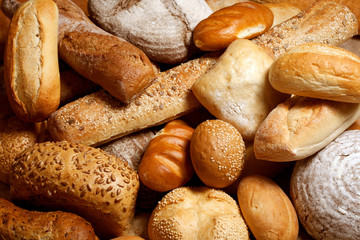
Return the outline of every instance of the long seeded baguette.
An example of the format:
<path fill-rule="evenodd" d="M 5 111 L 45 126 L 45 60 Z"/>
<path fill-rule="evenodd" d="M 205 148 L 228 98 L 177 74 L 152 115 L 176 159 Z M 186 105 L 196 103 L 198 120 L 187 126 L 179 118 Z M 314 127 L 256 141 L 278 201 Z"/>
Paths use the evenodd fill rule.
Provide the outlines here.
<path fill-rule="evenodd" d="M 262 35 L 254 39 L 253 42 L 257 44 L 267 52 L 274 60 L 284 53 L 296 46 L 309 42 L 323 43 L 337 46 L 349 39 L 353 36 L 357 34 L 358 22 L 355 16 L 348 8 L 343 5 L 328 1 L 320 0 L 306 10 L 301 12 L 297 15 L 290 19 L 281 23 Z"/>
<path fill-rule="evenodd" d="M 50 116 L 48 123 L 49 131 L 54 140 L 66 140 L 70 142 L 82 143 L 88 145 L 98 145 L 142 129 L 161 124 L 183 115 L 191 111 L 201 107 L 201 105 L 191 91 L 192 84 L 216 62 L 217 57 L 201 57 L 175 67 L 165 72 L 159 73 L 155 79 L 153 84 L 141 95 L 129 104 L 123 104 L 102 90 L 86 96 L 68 104 L 59 109 Z"/>
<path fill-rule="evenodd" d="M 156 78 L 156 83 L 149 87 L 146 92 L 127 105 L 122 104 L 103 91 L 97 92 L 75 101 L 64 106 L 52 114 L 49 120 L 49 130 L 54 140 L 64 140 L 92 145 L 97 145 L 108 141 L 148 127 L 158 125 L 176 118 L 200 106 L 200 104 L 191 91 L 192 84 L 216 62 L 216 58 L 199 58 L 178 66 L 166 72 L 160 73 Z M 299 28 L 293 27 L 289 34 L 272 37 L 279 39 L 281 43 L 294 41 L 289 48 L 308 42 L 306 36 L 311 36 L 311 40 L 315 42 L 324 42 L 331 38 L 331 43 L 337 45 L 350 38 L 355 34 L 357 27 L 357 21 L 351 12 L 344 6 L 332 3 L 319 2 L 293 19 L 288 20 L 271 31 L 279 32 L 287 30 L 292 21 L 296 20 Z M 265 37 L 260 37 L 254 41 L 265 49 L 272 50 L 274 55 L 279 55 L 284 51 L 272 45 L 270 36 L 265 33 Z M 336 31 L 340 35 L 325 35 L 324 32 L 331 32 Z M 326 6 L 326 16 L 320 10 Z"/>
<path fill-rule="evenodd" d="M 98 239 L 94 232 L 94 230 L 89 222 L 82 218 L 72 213 L 59 211 L 51 212 L 47 212 L 29 211 L 16 206 L 9 201 L 2 198 L 0 198 L 0 233 L 1 239 L 21 239 L 25 240 L 36 239 L 58 240 L 63 239 L 75 240 L 79 239 L 86 240 L 94 240 Z"/>
<path fill-rule="evenodd" d="M 58 36 L 59 56 L 74 69 L 86 78 L 93 81 L 101 86 L 105 89 L 112 95 L 123 102 L 129 102 L 134 98 L 145 90 L 151 83 L 154 73 L 152 64 L 145 54 L 141 50 L 124 40 L 106 32 L 91 22 L 79 6 L 69 0 L 54 0 L 59 10 L 59 29 Z M 12 17 L 16 9 L 26 0 L 3 0 L 1 6 L 2 10 L 8 17 Z"/>

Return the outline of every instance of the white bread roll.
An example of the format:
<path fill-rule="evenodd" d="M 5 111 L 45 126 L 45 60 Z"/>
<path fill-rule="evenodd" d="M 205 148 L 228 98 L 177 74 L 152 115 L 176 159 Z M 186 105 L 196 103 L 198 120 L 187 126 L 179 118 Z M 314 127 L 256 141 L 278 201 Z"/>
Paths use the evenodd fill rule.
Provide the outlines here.
<path fill-rule="evenodd" d="M 290 161 L 303 159 L 317 152 L 328 144 L 345 130 L 360 117 L 360 104 L 356 103 L 348 103 L 303 97 L 295 96 L 280 104 L 272 111 L 263 122 L 256 133 L 254 141 L 254 150 L 256 158 L 273 161 Z"/>
<path fill-rule="evenodd" d="M 262 4 L 267 7 L 272 11 L 274 16 L 273 23 L 271 28 L 283 22 L 300 13 L 301 11 L 299 8 L 292 4 L 288 2 L 282 2 L 278 3 L 268 3 Z"/>
<path fill-rule="evenodd" d="M 32 0 L 23 4 L 16 12 L 11 20 L 5 52 L 5 62 L 4 60 L 6 90 L 10 104 L 17 116 L 23 121 L 36 122 L 42 121 L 46 119 L 58 108 L 60 101 L 60 81 L 58 59 L 58 48 L 57 44 L 58 26 L 58 9 L 56 4 L 50 0 Z"/>
<path fill-rule="evenodd" d="M 214 67 L 201 77 L 193 84 L 192 91 L 201 104 L 212 114 L 219 119 L 223 120 L 232 124 L 241 134 L 244 139 L 252 140 L 258 127 L 272 109 L 278 104 L 287 98 L 289 95 L 280 93 L 272 88 L 268 81 L 268 71 L 273 61 L 261 48 L 249 40 L 243 39 L 238 39 L 231 44 L 220 58 Z"/>
<path fill-rule="evenodd" d="M 360 102 L 360 57 L 351 52 L 341 48 L 319 43 L 307 43 L 294 48 L 277 59 L 272 65 L 269 72 L 269 80 L 271 85 L 277 90 L 281 92 L 286 93 L 309 97 L 318 98 L 336 101 L 358 103 Z"/>

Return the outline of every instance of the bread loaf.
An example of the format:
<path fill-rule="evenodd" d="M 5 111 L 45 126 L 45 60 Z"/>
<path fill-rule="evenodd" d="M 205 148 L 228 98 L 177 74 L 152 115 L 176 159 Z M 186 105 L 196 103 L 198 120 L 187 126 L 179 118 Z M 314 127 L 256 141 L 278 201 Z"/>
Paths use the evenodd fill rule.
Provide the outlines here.
<path fill-rule="evenodd" d="M 206 2 L 212 10 L 214 12 L 223 8 L 226 7 L 230 6 L 237 3 L 244 2 L 250 2 L 247 0 L 205 0 Z"/>
<path fill-rule="evenodd" d="M 267 7 L 273 12 L 274 18 L 271 28 L 293 17 L 301 12 L 301 9 L 300 9 L 294 5 L 288 2 L 282 2 L 278 3 L 268 3 L 262 4 Z"/>
<path fill-rule="evenodd" d="M 128 135 L 107 143 L 100 146 L 100 148 L 106 152 L 124 160 L 128 162 L 131 167 L 136 171 L 138 171 L 138 168 L 146 149 L 151 141 L 155 136 L 156 132 L 155 129 L 148 128 Z"/>
<path fill-rule="evenodd" d="M 272 65 L 269 72 L 269 81 L 272 87 L 280 92 L 302 96 L 345 102 L 360 103 L 360 57 L 349 51 L 336 47 L 325 44 L 315 43 L 307 43 L 292 49 L 276 60 Z"/>
<path fill-rule="evenodd" d="M 260 35 L 266 31 L 272 26 L 274 15 L 270 9 L 260 4 L 249 2 L 239 3 L 219 10 L 213 13 L 208 17 L 198 23 L 193 32 L 193 41 L 198 48 L 204 51 L 215 51 L 224 49 L 235 40 L 241 38 L 250 39 Z"/>
<path fill-rule="evenodd" d="M 5 55 L 4 68 L 6 89 L 9 101 L 16 115 L 23 121 L 36 122 L 42 121 L 46 119 L 58 108 L 60 100 L 60 79 L 59 75 L 57 37 L 58 19 L 58 9 L 55 3 L 49 0 L 30 0 L 22 5 L 16 12 L 11 21 L 8 34 Z"/>
<path fill-rule="evenodd" d="M 280 239 L 295 240 L 297 239 L 299 230 L 299 225 L 295 209 L 290 199 L 280 187 L 272 179 L 259 175 L 251 175 L 242 179 L 239 184 L 237 195 L 240 208 L 245 220 L 251 231 L 257 240 L 276 240 Z"/>
<path fill-rule="evenodd" d="M 149 221 L 148 230 L 150 240 L 159 240 L 175 238 L 176 239 L 191 239 L 195 240 L 208 239 L 249 240 L 249 233 L 242 217 L 238 206 L 236 202 L 232 197 L 220 190 L 203 187 L 181 187 L 173 190 L 164 196 L 153 211 Z"/>
<path fill-rule="evenodd" d="M 88 240 L 96 240 L 98 239 L 94 232 L 94 230 L 89 222 L 78 216 L 71 213 L 58 211 L 54 212 L 47 212 L 29 211 L 16 206 L 14 204 L 7 200 L 0 198 L 0 234 L 3 239 L 51 239 L 56 240 L 65 239 L 79 240 L 77 239 Z"/>
<path fill-rule="evenodd" d="M 288 98 L 289 94 L 284 94 L 274 90 L 269 83 L 268 78 L 268 72 L 273 61 L 261 48 L 249 40 L 243 39 L 238 39 L 231 44 L 222 55 L 212 69 L 195 81 L 192 88 L 194 94 L 204 107 L 217 118 L 230 123 L 239 131 L 244 139 L 253 140 L 256 130 L 271 110 L 278 104 Z"/>
<path fill-rule="evenodd" d="M 360 114 L 359 103 L 348 103 L 295 96 L 278 105 L 266 118 L 260 126 L 256 133 L 254 141 L 254 146 L 255 156 L 260 159 L 275 161 L 290 161 L 303 159 L 314 154 L 328 144 L 359 118 Z"/>
<path fill-rule="evenodd" d="M 211 10 L 204 0 L 172 0 L 168 1 L 154 0 L 142 0 L 134 1 L 114 0 L 110 1 L 104 0 L 88 0 L 88 9 L 92 21 L 107 31 L 128 41 L 144 51 L 149 58 L 155 61 L 170 64 L 174 64 L 183 62 L 193 55 L 195 50 L 192 40 L 192 32 L 197 24 L 212 13 Z"/>
<path fill-rule="evenodd" d="M 238 178 L 244 166 L 245 152 L 245 145 L 241 135 L 231 124 L 217 119 L 205 121 L 195 128 L 194 132 L 191 139 L 190 148 L 191 160 L 197 175 L 206 186 L 217 188 L 223 188 L 228 186 Z"/>
<path fill-rule="evenodd" d="M 360 172 L 359 157 L 360 151 L 360 130 L 351 130 L 343 133 L 319 152 L 307 159 L 297 162 L 292 174 L 290 184 L 290 195 L 298 215 L 299 219 L 303 226 L 313 239 L 360 239 L 360 234 L 357 227 L 360 225 L 359 202 L 359 198 L 360 184 L 357 180 Z"/>
<path fill-rule="evenodd" d="M 20 202 L 45 208 L 67 211 L 80 215 L 92 224 L 98 236 L 102 238 L 109 238 L 124 235 L 127 231 L 134 215 L 136 198 L 139 187 L 139 179 L 137 173 L 129 167 L 127 163 L 98 149 L 79 144 L 64 142 L 51 142 L 39 143 L 20 154 L 12 166 L 10 181 L 10 194 L 13 201 Z"/>
<path fill-rule="evenodd" d="M 190 180 L 194 173 L 194 171 L 190 157 L 190 142 L 194 129 L 192 128 L 183 121 L 178 119 L 168 122 L 156 135 L 150 142 L 139 165 L 138 172 L 141 182 L 149 188 L 156 191 L 162 192 L 166 192 L 178 187 L 182 186 Z"/>
<path fill-rule="evenodd" d="M 286 2 L 292 4 L 297 7 L 303 10 L 307 9 L 309 7 L 318 0 L 301 0 L 303 1 L 295 0 L 251 0 L 255 2 L 268 3 L 279 3 Z M 358 20 L 359 22 L 360 18 L 360 9 L 358 5 L 360 3 L 356 0 L 332 0 L 330 1 L 335 2 L 346 6 L 354 13 Z M 360 30 L 360 24 L 358 30 L 359 32 Z"/>
<path fill-rule="evenodd" d="M 358 21 L 352 12 L 345 6 L 330 1 L 320 0 L 315 3 L 308 8 L 292 18 L 287 20 L 276 26 L 260 36 L 254 39 L 253 42 L 257 44 L 267 52 L 274 60 L 294 47 L 309 42 L 315 42 L 333 45 L 339 45 L 358 33 Z"/>
<path fill-rule="evenodd" d="M 69 0 L 54 0 L 58 7 L 59 11 L 59 27 L 58 38 L 59 56 L 75 70 L 83 76 L 101 86 L 116 98 L 123 102 L 129 102 L 145 90 L 151 84 L 154 73 L 153 67 L 147 56 L 140 50 L 131 44 L 121 39 L 106 32 L 90 21 L 82 10 L 76 4 Z M 26 0 L 3 0 L 1 8 L 7 16 L 11 17 L 15 10 Z"/>
<path fill-rule="evenodd" d="M 100 91 L 77 100 L 64 106 L 49 117 L 49 130 L 52 136 L 56 140 L 66 140 L 70 142 L 76 142 L 88 145 L 98 145 L 140 130 L 167 122 L 198 108 L 201 106 L 191 91 L 191 87 L 195 80 L 207 71 L 216 61 L 217 57 L 201 57 L 175 67 L 165 72 L 160 72 L 154 80 L 154 84 L 149 87 L 145 92 L 129 104 L 125 105 L 119 102 L 104 91 Z"/>

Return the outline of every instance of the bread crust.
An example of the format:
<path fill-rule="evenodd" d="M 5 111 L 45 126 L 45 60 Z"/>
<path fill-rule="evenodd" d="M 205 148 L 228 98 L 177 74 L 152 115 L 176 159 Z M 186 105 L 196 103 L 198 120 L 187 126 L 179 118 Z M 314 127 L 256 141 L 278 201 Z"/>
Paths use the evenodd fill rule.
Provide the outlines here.
<path fill-rule="evenodd" d="M 201 105 L 191 91 L 191 87 L 195 80 L 207 71 L 216 61 L 217 57 L 201 57 L 175 67 L 165 72 L 159 73 L 155 79 L 153 84 L 141 95 L 129 104 L 125 105 L 119 102 L 104 91 L 100 91 L 86 96 L 64 106 L 49 117 L 49 129 L 50 133 L 55 140 L 66 140 L 70 142 L 76 142 L 95 146 L 140 130 L 167 122 L 194 110 L 201 107 Z"/>
<path fill-rule="evenodd" d="M 91 240 L 98 240 L 98 239 L 90 223 L 84 219 L 72 213 L 59 211 L 49 212 L 30 211 L 16 206 L 12 203 L 0 197 L 0 217 L 2 221 L 0 221 L 0 234 L 3 239 L 59 239 L 64 239 L 64 235 L 67 239 L 78 240 L 76 239 Z"/>
<path fill-rule="evenodd" d="M 75 70 L 83 76 L 101 86 L 113 96 L 123 102 L 128 103 L 145 90 L 152 82 L 154 75 L 153 65 L 143 51 L 131 44 L 120 38 L 108 33 L 91 22 L 79 6 L 69 0 L 54 0 L 58 7 L 59 11 L 59 26 L 58 39 L 59 57 L 71 66 Z M 3 0 L 1 8 L 7 16 L 11 17 L 16 9 L 25 1 L 23 0 Z"/>
<path fill-rule="evenodd" d="M 53 1 L 45 0 L 32 0 L 23 4 L 16 12 L 12 20 L 10 25 L 6 47 L 4 64 L 5 70 L 5 81 L 7 93 L 11 106 L 18 117 L 24 121 L 33 122 L 38 122 L 46 119 L 58 108 L 60 100 L 60 81 L 58 61 L 57 33 L 58 31 L 58 9 L 56 5 Z"/>
<path fill-rule="evenodd" d="M 343 49 L 325 44 L 313 43 L 308 43 L 294 48 L 287 53 L 283 55 L 272 64 L 269 73 L 269 80 L 272 87 L 280 92 L 302 96 L 345 102 L 360 103 L 360 57 L 353 53 Z"/>
<path fill-rule="evenodd" d="M 279 185 L 269 178 L 259 175 L 250 175 L 241 180 L 238 187 L 237 195 L 240 208 L 245 220 L 251 231 L 257 240 L 272 240 L 283 239 L 294 240 L 298 238 L 299 226 L 297 215 L 294 207 L 291 201 Z"/>
<path fill-rule="evenodd" d="M 328 144 L 359 118 L 360 114 L 360 105 L 357 103 L 348 103 L 296 96 L 295 96 L 278 105 L 267 117 L 260 126 L 256 133 L 254 141 L 254 146 L 255 156 L 259 159 L 283 162 L 303 159 L 317 152 Z"/>
<path fill-rule="evenodd" d="M 182 186 L 190 180 L 194 174 L 194 170 L 190 158 L 190 142 L 194 129 L 181 120 L 177 119 L 166 124 L 156 135 L 150 142 L 143 156 L 138 170 L 139 178 L 144 185 L 153 190 L 161 192 L 166 192 L 178 187 Z"/>
<path fill-rule="evenodd" d="M 277 60 L 277 58 L 294 47 L 309 42 L 314 42 L 323 43 L 336 46 L 339 45 L 358 33 L 358 22 L 354 14 L 345 6 L 329 1 L 320 0 L 315 3 L 305 10 L 301 12 L 292 18 L 285 21 L 266 32 L 253 40 L 253 42 L 257 44 L 266 51 L 268 55 Z"/>
<path fill-rule="evenodd" d="M 48 142 L 36 144 L 19 155 L 13 165 L 10 180 L 10 194 L 13 201 L 21 202 L 35 206 L 39 206 L 43 209 L 60 210 L 73 212 L 84 218 L 92 224 L 97 235 L 102 238 L 109 238 L 124 235 L 128 230 L 135 211 L 135 204 L 139 187 L 139 179 L 137 173 L 129 167 L 127 163 L 98 149 L 83 145 L 64 142 Z"/>
<path fill-rule="evenodd" d="M 198 23 L 193 32 L 193 41 L 197 47 L 204 51 L 215 51 L 224 49 L 235 40 L 241 38 L 250 39 L 260 35 L 272 27 L 274 16 L 271 10 L 263 5 L 250 2 L 245 2 L 243 3 L 238 3 L 221 9 L 213 13 L 208 17 Z"/>

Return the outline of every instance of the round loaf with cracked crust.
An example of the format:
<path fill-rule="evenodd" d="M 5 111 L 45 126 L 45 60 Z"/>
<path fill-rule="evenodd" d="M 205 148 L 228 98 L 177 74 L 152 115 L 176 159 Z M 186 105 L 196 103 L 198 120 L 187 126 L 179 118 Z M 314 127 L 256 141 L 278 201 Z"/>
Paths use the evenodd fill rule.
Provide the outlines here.
<path fill-rule="evenodd" d="M 337 239 L 347 240 L 354 239 L 360 239 L 360 233 L 359 229 L 360 223 L 360 186 L 359 182 L 360 170 L 360 130 L 350 130 L 343 133 L 328 145 L 316 154 L 305 160 L 297 162 L 293 171 L 290 186 L 290 191 L 291 197 L 299 218 L 306 231 L 315 239 L 320 240 L 324 239 L 328 240 Z"/>

